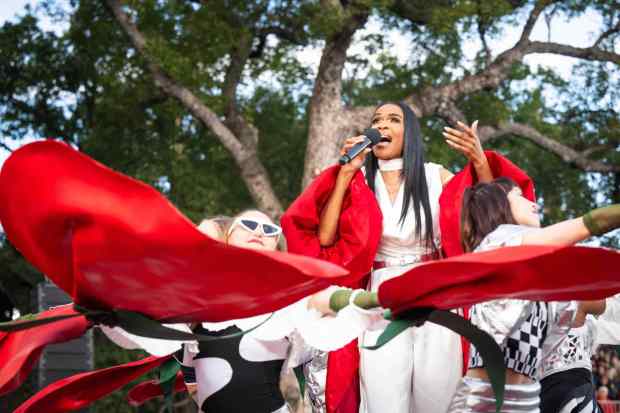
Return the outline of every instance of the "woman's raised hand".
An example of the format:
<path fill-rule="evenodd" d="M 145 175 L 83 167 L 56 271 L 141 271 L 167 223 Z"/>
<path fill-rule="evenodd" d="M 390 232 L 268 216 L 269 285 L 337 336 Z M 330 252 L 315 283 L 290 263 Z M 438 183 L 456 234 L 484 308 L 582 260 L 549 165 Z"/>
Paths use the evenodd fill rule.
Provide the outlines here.
<path fill-rule="evenodd" d="M 370 148 L 366 148 L 366 149 L 348 163 L 342 166 L 340 170 L 350 172 L 354 172 L 361 168 L 364 164 L 366 156 L 371 150 Z M 355 137 L 347 138 L 344 143 L 342 149 L 341 147 L 340 156 L 345 155 L 347 151 L 351 148 L 356 144 L 364 140 L 364 136 L 357 136 Z"/>
<path fill-rule="evenodd" d="M 478 121 L 477 120 L 472 123 L 471 128 L 461 122 L 457 122 L 457 130 L 446 126 L 443 133 L 448 145 L 465 155 L 472 164 L 476 172 L 477 176 L 478 182 L 489 182 L 493 180 L 493 174 L 490 168 L 479 138 L 477 132 Z"/>
<path fill-rule="evenodd" d="M 457 122 L 457 130 L 450 127 L 444 127 L 444 131 L 443 134 L 448 145 L 465 155 L 473 164 L 475 167 L 486 163 L 486 158 L 479 138 L 477 132 L 478 121 L 476 119 L 470 127 L 460 122 Z"/>

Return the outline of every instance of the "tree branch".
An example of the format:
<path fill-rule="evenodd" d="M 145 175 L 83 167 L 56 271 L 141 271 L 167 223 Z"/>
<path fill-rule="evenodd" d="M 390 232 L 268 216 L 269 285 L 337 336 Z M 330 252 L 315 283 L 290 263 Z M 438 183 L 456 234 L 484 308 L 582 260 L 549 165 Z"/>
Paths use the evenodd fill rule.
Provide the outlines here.
<path fill-rule="evenodd" d="M 529 15 L 518 42 L 511 48 L 503 52 L 495 58 L 493 62 L 482 71 L 476 74 L 467 76 L 452 83 L 440 86 L 430 86 L 417 93 L 408 97 L 405 101 L 417 109 L 421 116 L 425 116 L 435 113 L 438 107 L 442 102 L 455 101 L 462 96 L 482 90 L 496 87 L 509 75 L 512 65 L 522 60 L 528 51 L 529 42 L 529 36 L 538 18 L 546 6 L 554 2 L 549 0 L 539 0 L 535 5 Z"/>
<path fill-rule="evenodd" d="M 589 148 L 581 152 L 576 151 L 572 148 L 544 135 L 529 125 L 511 122 L 501 124 L 496 128 L 487 126 L 479 130 L 481 142 L 485 143 L 498 138 L 508 135 L 513 135 L 527 139 L 546 150 L 558 156 L 565 162 L 571 164 L 584 171 L 589 172 L 599 172 L 603 173 L 616 172 L 620 172 L 620 165 L 611 165 L 601 161 L 589 159 L 587 156 L 602 148 L 600 146 Z"/>
<path fill-rule="evenodd" d="M 442 86 L 429 86 L 405 99 L 410 105 L 417 108 L 419 113 L 423 116 L 434 114 L 443 102 L 456 101 L 462 96 L 483 90 L 495 88 L 508 77 L 511 67 L 516 63 L 523 60 L 525 55 L 533 53 L 554 53 L 588 60 L 607 61 L 620 64 L 620 55 L 603 50 L 597 47 L 580 48 L 549 42 L 530 42 L 529 36 L 538 18 L 546 6 L 554 2 L 549 0 L 543 0 L 537 2 L 529 16 L 522 32 L 519 40 L 512 48 L 505 51 L 496 57 L 493 62 L 480 72 Z"/>
<path fill-rule="evenodd" d="M 8 145 L 7 146 L 4 142 L 0 141 L 0 147 L 5 150 L 11 153 L 13 152 L 13 148 L 12 150 Z"/>
<path fill-rule="evenodd" d="M 600 46 L 600 43 L 610 36 L 616 33 L 620 32 L 620 20 L 616 25 L 603 33 L 599 37 L 595 42 L 592 47 L 597 48 Z"/>
<path fill-rule="evenodd" d="M 174 97 L 211 130 L 218 139 L 231 154 L 241 170 L 241 175 L 258 207 L 266 213 L 273 217 L 277 217 L 282 214 L 283 210 L 282 206 L 274 192 L 266 171 L 259 159 L 255 148 L 244 145 L 226 125 L 219 119 L 218 115 L 203 103 L 194 93 L 171 78 L 148 53 L 146 39 L 124 10 L 118 0 L 106 0 L 109 8 L 114 16 L 129 38 L 132 44 L 145 60 L 148 68 L 157 86 L 170 96 Z"/>
<path fill-rule="evenodd" d="M 609 52 L 594 46 L 586 48 L 579 48 L 563 44 L 548 42 L 537 42 L 531 42 L 527 48 L 527 54 L 534 53 L 546 53 L 555 54 L 578 58 L 588 60 L 613 62 L 620 65 L 620 54 Z"/>
<path fill-rule="evenodd" d="M 322 54 L 309 108 L 309 122 L 308 143 L 306 149 L 302 187 L 308 185 L 315 175 L 316 170 L 323 170 L 337 159 L 339 143 L 357 126 L 344 121 L 348 115 L 344 109 L 341 96 L 342 90 L 342 76 L 346 58 L 346 54 L 356 31 L 366 23 L 370 10 L 357 5 L 350 5 L 345 9 L 341 3 L 335 0 L 322 0 L 322 4 L 328 4 L 329 10 L 337 10 L 346 16 L 338 31 L 328 36 Z M 348 8 L 355 9 L 352 13 Z"/>
<path fill-rule="evenodd" d="M 527 43 L 529 41 L 529 37 L 540 15 L 545 8 L 549 5 L 558 1 L 556 0 L 540 0 L 536 2 L 536 3 L 527 20 L 519 40 L 516 46 Z"/>

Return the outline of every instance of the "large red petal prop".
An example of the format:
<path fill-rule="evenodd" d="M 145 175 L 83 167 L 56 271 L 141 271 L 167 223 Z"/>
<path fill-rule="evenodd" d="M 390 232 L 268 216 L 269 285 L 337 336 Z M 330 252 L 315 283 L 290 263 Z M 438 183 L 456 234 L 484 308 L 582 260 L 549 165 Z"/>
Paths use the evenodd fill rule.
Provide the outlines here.
<path fill-rule="evenodd" d="M 54 382 L 33 396 L 16 409 L 13 413 L 37 413 L 41 412 L 52 413 L 61 413 L 80 409 L 107 395 L 157 367 L 171 357 L 157 357 L 151 356 L 138 361 L 108 368 L 79 374 Z"/>
<path fill-rule="evenodd" d="M 473 165 L 468 163 L 465 168 L 453 177 L 444 188 L 439 200 L 440 206 L 440 223 L 442 242 L 442 247 L 445 254 L 449 257 L 463 253 L 460 241 L 460 217 L 463 194 L 465 189 L 473 185 L 477 182 L 477 177 Z M 485 151 L 488 162 L 494 178 L 503 177 L 511 178 L 522 190 L 525 197 L 535 202 L 534 187 L 533 182 L 527 174 L 507 159 L 492 151 Z"/>
<path fill-rule="evenodd" d="M 334 245 L 327 247 L 321 247 L 318 237 L 320 215 L 334 187 L 340 166 L 334 166 L 323 172 L 311 184 L 291 205 L 280 220 L 287 240 L 288 251 L 324 260 L 343 266 L 350 272 L 349 276 L 338 281 L 339 285 L 347 285 L 354 286 L 370 272 L 376 253 L 382 230 L 382 215 L 374 195 L 365 182 L 363 174 L 359 171 L 353 178 L 344 199 L 338 227 L 338 237 Z"/>
<path fill-rule="evenodd" d="M 45 345 L 67 341 L 83 336 L 89 326 L 88 322 L 84 316 L 74 317 L 16 332 L 6 333 L 0 342 L 0 395 L 16 390 L 25 380 L 38 360 Z M 36 318 L 41 318 L 64 315 L 79 314 L 70 306 L 63 306 L 40 313 Z"/>
<path fill-rule="evenodd" d="M 383 306 L 390 308 L 396 313 L 415 307 L 431 307 L 439 309 L 453 309 L 499 298 L 509 298 L 548 301 L 583 300 L 601 299 L 620 292 L 620 252 L 612 250 L 586 247 L 574 247 L 534 246 L 524 246 L 500 248 L 495 250 L 458 256 L 419 265 L 403 275 L 384 282 L 379 289 L 379 299 Z"/>
<path fill-rule="evenodd" d="M 158 380 L 150 380 L 141 383 L 133 387 L 127 394 L 128 403 L 132 406 L 136 407 L 140 406 L 148 401 L 158 397 L 164 397 L 163 390 Z M 179 393 L 187 391 L 182 372 L 178 372 L 175 380 L 174 393 Z"/>
<path fill-rule="evenodd" d="M 145 184 L 115 172 L 60 142 L 46 141 L 29 144 L 16 151 L 5 163 L 0 174 L 0 219 L 9 239 L 29 261 L 73 297 L 75 303 L 91 309 L 120 309 L 139 312 L 158 320 L 170 322 L 217 321 L 247 317 L 276 310 L 328 286 L 333 278 L 347 275 L 345 270 L 327 262 L 280 252 L 261 252 L 228 246 L 204 235 L 170 203 L 155 190 Z"/>

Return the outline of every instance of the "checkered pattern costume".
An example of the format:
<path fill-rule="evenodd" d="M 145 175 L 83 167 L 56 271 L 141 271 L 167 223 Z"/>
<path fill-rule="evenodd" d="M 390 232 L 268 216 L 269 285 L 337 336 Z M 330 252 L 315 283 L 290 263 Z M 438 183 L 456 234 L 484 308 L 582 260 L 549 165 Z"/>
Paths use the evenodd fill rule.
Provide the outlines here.
<path fill-rule="evenodd" d="M 503 350 L 506 367 L 533 379 L 537 378 L 537 371 L 543 358 L 543 342 L 546 348 L 552 348 L 567 334 L 576 309 L 576 302 L 549 303 L 521 300 L 499 299 L 475 305 L 472 309 L 471 316 L 472 323 L 491 334 Z M 520 245 L 525 232 L 532 231 L 537 229 L 516 225 L 501 225 L 484 239 L 476 251 L 483 251 L 500 247 Z M 484 366 L 483 359 L 472 344 L 469 368 L 479 368 Z M 552 338 L 552 343 L 547 339 Z"/>

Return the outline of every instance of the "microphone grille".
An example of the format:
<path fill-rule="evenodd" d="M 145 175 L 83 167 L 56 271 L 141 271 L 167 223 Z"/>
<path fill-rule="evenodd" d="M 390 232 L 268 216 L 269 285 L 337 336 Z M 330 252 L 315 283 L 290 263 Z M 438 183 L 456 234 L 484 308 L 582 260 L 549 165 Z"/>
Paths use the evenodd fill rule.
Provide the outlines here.
<path fill-rule="evenodd" d="M 373 144 L 373 145 L 378 144 L 381 139 L 381 134 L 379 130 L 374 128 L 369 128 L 364 130 L 363 135 L 367 137 Z"/>

